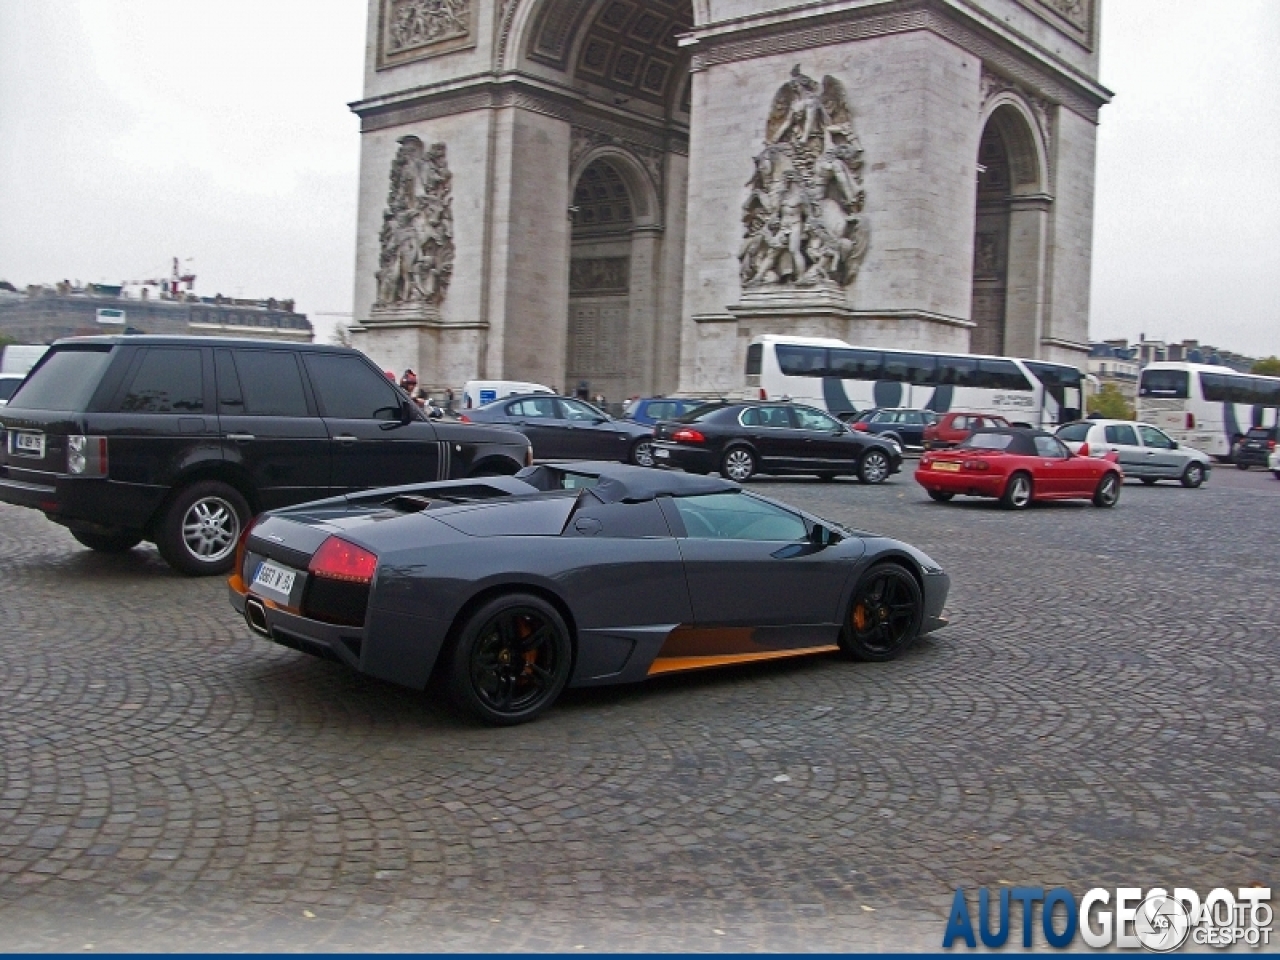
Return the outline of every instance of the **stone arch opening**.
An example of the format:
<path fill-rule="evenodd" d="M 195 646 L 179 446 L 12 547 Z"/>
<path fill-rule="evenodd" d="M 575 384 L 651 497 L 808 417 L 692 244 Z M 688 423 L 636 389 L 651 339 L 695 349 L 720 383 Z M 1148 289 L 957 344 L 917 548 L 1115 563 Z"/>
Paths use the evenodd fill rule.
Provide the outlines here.
<path fill-rule="evenodd" d="M 976 353 L 1033 357 L 1039 356 L 1044 306 L 1046 233 L 1050 199 L 1045 191 L 1046 181 L 1044 155 L 1033 121 L 1020 103 L 1006 95 L 988 106 L 978 149 L 977 165 L 971 319 L 976 324 L 971 332 L 970 349 Z"/>
<path fill-rule="evenodd" d="M 571 183 L 573 197 L 569 263 L 569 308 L 565 366 L 567 390 L 586 389 L 591 397 L 604 396 L 611 404 L 648 389 L 652 366 L 644 360 L 653 350 L 650 230 L 644 228 L 650 217 L 650 199 L 635 185 L 642 174 L 629 159 L 616 151 L 597 150 L 581 164 Z"/>

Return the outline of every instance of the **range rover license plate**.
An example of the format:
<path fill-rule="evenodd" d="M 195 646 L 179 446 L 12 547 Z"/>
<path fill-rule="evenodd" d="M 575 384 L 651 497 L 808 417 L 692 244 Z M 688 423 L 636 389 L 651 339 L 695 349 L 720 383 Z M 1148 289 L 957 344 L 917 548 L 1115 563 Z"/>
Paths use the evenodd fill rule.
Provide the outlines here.
<path fill-rule="evenodd" d="M 259 565 L 252 582 L 252 587 L 274 599 L 287 602 L 294 585 L 297 572 L 278 565 L 270 561 L 264 561 Z"/>
<path fill-rule="evenodd" d="M 43 433 L 12 431 L 8 434 L 10 438 L 10 454 L 42 458 L 45 454 L 45 437 Z"/>

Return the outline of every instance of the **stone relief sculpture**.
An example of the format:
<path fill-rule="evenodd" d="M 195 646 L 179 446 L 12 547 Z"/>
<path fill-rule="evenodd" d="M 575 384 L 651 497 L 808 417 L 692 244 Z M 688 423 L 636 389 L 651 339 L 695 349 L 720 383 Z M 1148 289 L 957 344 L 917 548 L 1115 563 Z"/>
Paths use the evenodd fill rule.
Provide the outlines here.
<path fill-rule="evenodd" d="M 394 54 L 465 36 L 469 33 L 471 0 L 390 0 L 387 22 L 387 54 Z"/>
<path fill-rule="evenodd" d="M 867 246 L 868 232 L 861 214 L 866 196 L 862 184 L 862 150 L 853 132 L 852 118 L 844 86 L 834 76 L 825 76 L 820 84 L 802 73 L 798 64 L 775 96 L 767 122 L 764 150 L 754 158 L 755 172 L 746 185 L 749 192 L 743 208 L 744 239 L 738 253 L 743 286 L 787 285 L 810 286 L 829 281 L 844 286 L 853 282 Z"/>
<path fill-rule="evenodd" d="M 387 207 L 380 233 L 381 250 L 377 275 L 377 307 L 414 303 L 420 303 L 436 307 L 443 301 L 452 275 L 454 256 L 451 179 L 446 160 L 446 146 L 440 142 L 427 147 L 416 136 L 405 136 L 398 141 L 400 146 L 392 163 Z"/>

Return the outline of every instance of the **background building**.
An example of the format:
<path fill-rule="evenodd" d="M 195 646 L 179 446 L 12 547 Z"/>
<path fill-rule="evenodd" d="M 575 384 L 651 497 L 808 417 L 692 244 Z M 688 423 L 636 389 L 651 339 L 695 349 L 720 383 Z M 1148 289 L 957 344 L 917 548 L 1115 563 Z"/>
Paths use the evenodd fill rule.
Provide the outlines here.
<path fill-rule="evenodd" d="M 437 390 L 479 375 L 571 386 L 582 380 L 611 398 L 658 391 L 721 392 L 741 387 L 746 343 L 762 332 L 829 335 L 864 344 L 993 352 L 1087 364 L 1096 125 L 1108 92 L 1097 83 L 1099 0 L 370 0 L 364 99 L 351 106 L 361 119 L 362 149 L 353 340 L 383 367 L 419 369 Z"/>
<path fill-rule="evenodd" d="M 150 285 L 74 284 L 63 282 L 51 286 L 31 285 L 22 293 L 6 283 L 0 291 L 0 335 L 19 343 L 46 344 L 63 337 L 124 333 L 141 333 L 264 338 L 310 342 L 314 334 L 307 316 L 294 312 L 293 300 L 260 300 L 197 296 L 188 290 L 170 290 Z"/>

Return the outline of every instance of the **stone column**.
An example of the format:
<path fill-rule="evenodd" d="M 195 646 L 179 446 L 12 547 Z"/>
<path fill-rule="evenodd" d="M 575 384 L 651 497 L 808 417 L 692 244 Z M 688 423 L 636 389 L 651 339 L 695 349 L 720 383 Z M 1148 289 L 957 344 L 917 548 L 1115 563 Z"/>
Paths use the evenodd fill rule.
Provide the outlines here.
<path fill-rule="evenodd" d="M 1046 308 L 1046 254 L 1052 198 L 1041 194 L 1029 196 L 1015 196 L 1010 199 L 1010 209 L 1004 349 L 1007 355 L 1034 359 L 1039 356 Z"/>
<path fill-rule="evenodd" d="M 628 394 L 648 395 L 657 388 L 659 357 L 657 348 L 658 303 L 659 297 L 658 271 L 662 234 L 662 227 L 649 225 L 637 227 L 631 231 L 631 251 L 627 356 L 629 360 L 626 381 Z M 642 357 L 644 362 L 635 363 L 630 358 L 639 361 Z"/>

